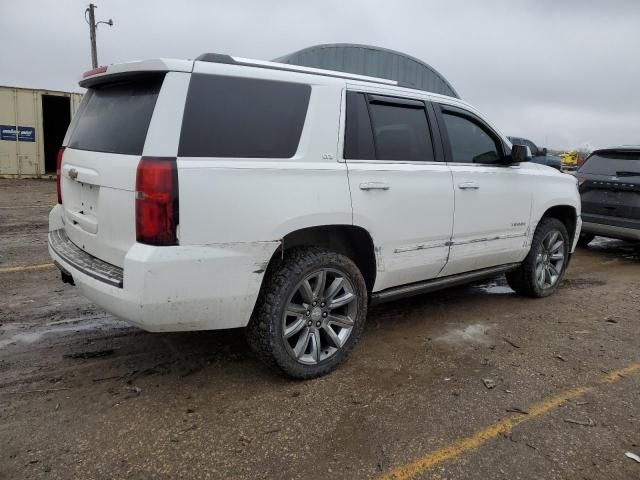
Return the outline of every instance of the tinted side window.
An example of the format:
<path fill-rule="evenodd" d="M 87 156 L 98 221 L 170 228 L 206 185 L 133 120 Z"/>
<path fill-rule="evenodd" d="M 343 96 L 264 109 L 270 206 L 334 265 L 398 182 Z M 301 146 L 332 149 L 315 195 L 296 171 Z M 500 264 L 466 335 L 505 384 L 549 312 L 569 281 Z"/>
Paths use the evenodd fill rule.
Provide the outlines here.
<path fill-rule="evenodd" d="M 373 134 L 365 97 L 363 93 L 347 92 L 344 156 L 345 159 L 357 159 L 370 160 L 376 158 L 373 138 Z"/>
<path fill-rule="evenodd" d="M 284 158 L 291 158 L 297 150 L 309 102 L 311 87 L 303 84 L 244 78 L 198 74 L 193 74 L 191 80 L 187 97 L 179 146 L 179 156 L 192 157 Z"/>
<path fill-rule="evenodd" d="M 80 111 L 80 116 L 69 140 L 69 148 L 109 153 L 141 155 L 158 95 L 165 75 L 141 75 L 124 81 L 97 86 L 89 89 L 85 99 L 86 105 Z"/>
<path fill-rule="evenodd" d="M 478 163 L 489 164 L 498 162 L 501 158 L 500 150 L 497 143 L 492 136 L 479 125 L 472 121 L 464 117 L 448 112 L 443 112 L 444 120 L 450 143 L 453 162 L 464 163 Z"/>
<path fill-rule="evenodd" d="M 371 103 L 369 107 L 371 114 L 378 160 L 433 161 L 434 157 L 425 109 L 408 106 L 382 103 Z"/>

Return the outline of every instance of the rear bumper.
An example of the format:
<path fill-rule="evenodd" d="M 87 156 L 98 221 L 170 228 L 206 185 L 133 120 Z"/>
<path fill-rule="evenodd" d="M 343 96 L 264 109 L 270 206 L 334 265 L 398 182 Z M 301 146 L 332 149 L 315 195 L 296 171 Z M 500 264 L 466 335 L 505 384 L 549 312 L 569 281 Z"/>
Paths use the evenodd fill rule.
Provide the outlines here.
<path fill-rule="evenodd" d="M 601 215 L 589 214 L 583 214 L 583 225 L 582 229 L 583 233 L 589 233 L 602 236 L 627 240 L 640 240 L 640 221 L 636 220 L 613 217 Z"/>
<path fill-rule="evenodd" d="M 70 274 L 83 295 L 112 314 L 148 331 L 174 331 L 218 329 L 244 327 L 248 322 L 257 298 L 266 265 L 280 242 L 263 242 L 198 246 L 154 247 L 135 243 L 125 256 L 121 287 L 105 280 L 100 272 L 93 268 L 98 260 L 93 257 L 82 262 L 76 257 L 69 254 L 74 248 L 84 253 L 68 240 L 67 251 L 60 245 L 61 232 L 55 230 L 49 232 L 49 251 L 52 258 L 59 267 Z"/>

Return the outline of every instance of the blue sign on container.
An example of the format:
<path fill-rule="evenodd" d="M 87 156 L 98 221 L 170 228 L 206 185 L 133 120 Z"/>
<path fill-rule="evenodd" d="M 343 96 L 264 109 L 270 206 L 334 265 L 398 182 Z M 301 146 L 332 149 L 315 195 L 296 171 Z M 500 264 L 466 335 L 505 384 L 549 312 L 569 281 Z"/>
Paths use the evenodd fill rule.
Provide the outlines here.
<path fill-rule="evenodd" d="M 18 126 L 17 128 L 13 125 L 0 125 L 0 140 L 11 141 L 16 141 L 16 133 L 18 141 L 25 142 L 35 142 L 35 127 L 30 127 Z"/>

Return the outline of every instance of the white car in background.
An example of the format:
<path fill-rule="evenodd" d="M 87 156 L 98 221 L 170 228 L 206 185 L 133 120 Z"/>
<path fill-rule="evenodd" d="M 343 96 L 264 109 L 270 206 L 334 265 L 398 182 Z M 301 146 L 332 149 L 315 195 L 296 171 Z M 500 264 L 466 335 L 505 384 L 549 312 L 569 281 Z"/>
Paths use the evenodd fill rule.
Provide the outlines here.
<path fill-rule="evenodd" d="M 115 315 L 149 331 L 201 330 L 246 327 L 252 348 L 268 363 L 295 378 L 311 378 L 332 371 L 346 356 L 362 334 L 369 305 L 505 273 L 510 286 L 520 294 L 541 298 L 557 290 L 580 232 L 580 200 L 574 178 L 527 161 L 526 147 L 514 146 L 472 107 L 458 99 L 398 86 L 395 81 L 207 53 L 195 60 L 153 60 L 107 66 L 88 72 L 79 84 L 89 90 L 70 126 L 58 159 L 59 203 L 50 213 L 49 250 L 65 281 L 75 283 L 88 298 Z"/>

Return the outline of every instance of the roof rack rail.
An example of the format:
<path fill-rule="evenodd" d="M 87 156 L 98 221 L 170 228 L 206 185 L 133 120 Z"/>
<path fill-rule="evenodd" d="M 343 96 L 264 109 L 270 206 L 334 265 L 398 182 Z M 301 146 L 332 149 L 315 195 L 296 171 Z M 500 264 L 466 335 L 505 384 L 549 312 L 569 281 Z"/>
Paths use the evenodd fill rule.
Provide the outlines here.
<path fill-rule="evenodd" d="M 238 64 L 231 56 L 226 54 L 212 53 L 204 53 L 195 58 L 196 61 L 210 62 L 213 63 L 234 64 Z"/>
<path fill-rule="evenodd" d="M 225 54 L 211 53 L 204 53 L 195 58 L 195 61 L 199 61 L 213 63 L 230 64 L 242 66 L 247 66 L 274 70 L 287 71 L 351 80 L 361 81 L 408 88 L 416 88 L 413 86 L 406 84 L 391 79 L 372 77 L 345 72 L 329 70 L 325 70 L 311 67 L 305 67 L 289 64 L 279 64 L 271 62 L 266 62 L 258 61 L 254 62 L 239 60 Z"/>

